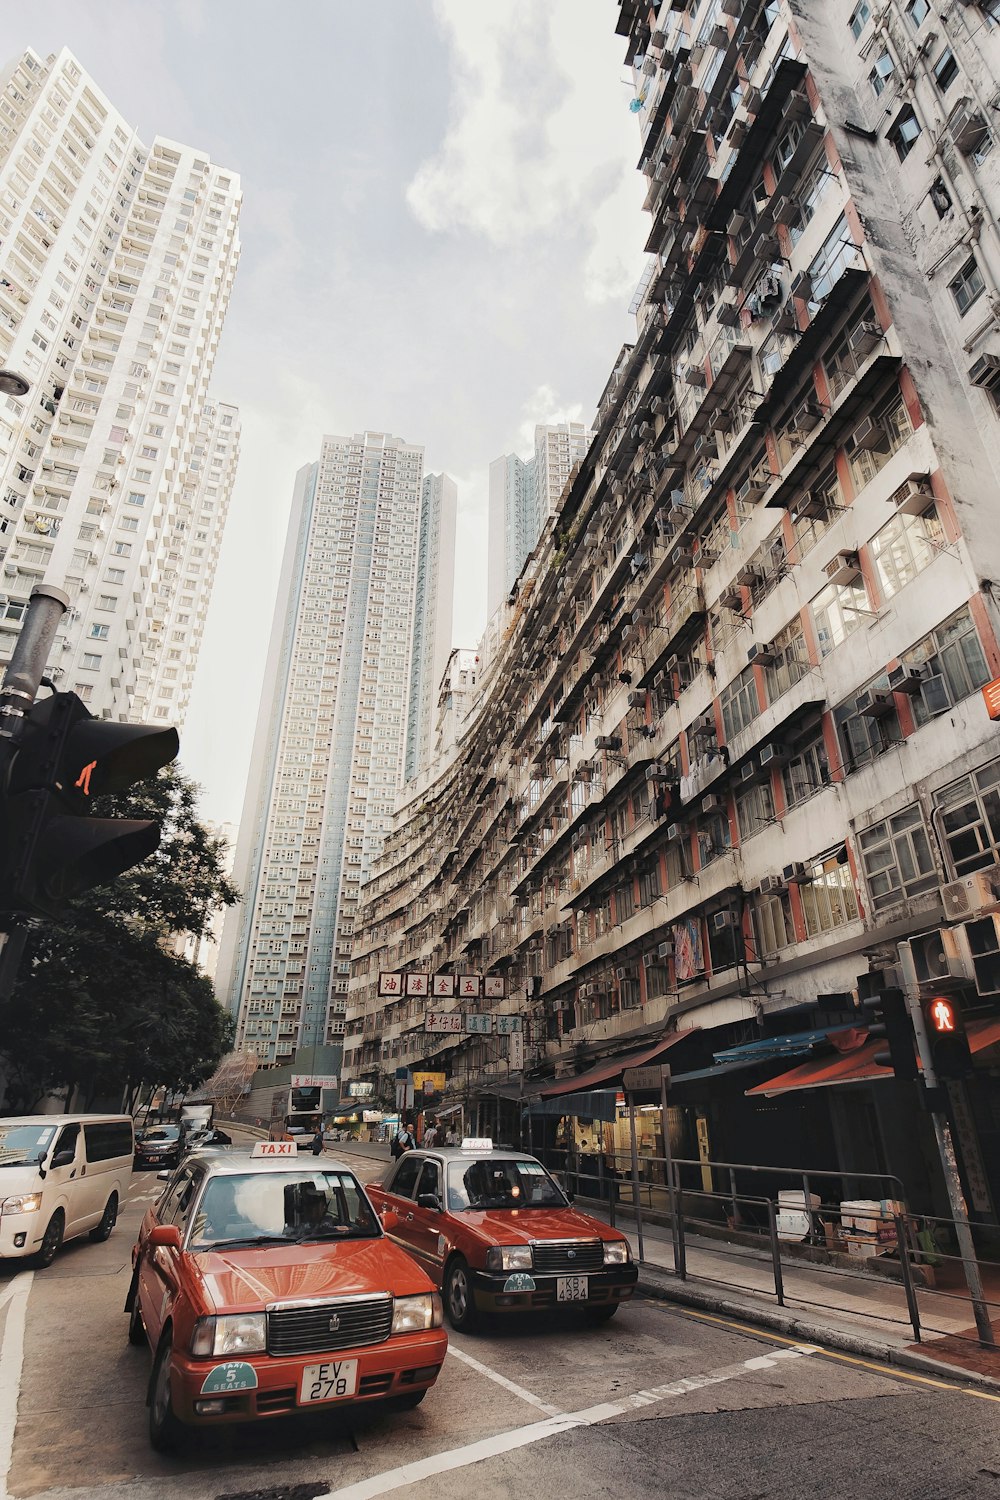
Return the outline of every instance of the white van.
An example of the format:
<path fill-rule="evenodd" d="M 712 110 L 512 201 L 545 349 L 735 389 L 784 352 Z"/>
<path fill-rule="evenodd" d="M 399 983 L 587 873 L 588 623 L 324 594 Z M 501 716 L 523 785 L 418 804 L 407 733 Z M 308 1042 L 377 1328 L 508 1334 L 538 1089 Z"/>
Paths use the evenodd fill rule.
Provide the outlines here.
<path fill-rule="evenodd" d="M 0 1258 L 34 1255 L 36 1265 L 49 1266 L 63 1241 L 88 1232 L 95 1241 L 105 1241 L 111 1234 L 131 1179 L 134 1151 L 133 1121 L 128 1115 L 42 1115 L 0 1119 Z"/>

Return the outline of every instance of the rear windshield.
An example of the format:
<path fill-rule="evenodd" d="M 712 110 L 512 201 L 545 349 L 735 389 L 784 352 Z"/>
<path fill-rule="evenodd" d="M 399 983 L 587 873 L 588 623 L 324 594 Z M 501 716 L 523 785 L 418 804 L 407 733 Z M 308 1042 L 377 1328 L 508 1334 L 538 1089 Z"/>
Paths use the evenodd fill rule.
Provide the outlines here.
<path fill-rule="evenodd" d="M 189 1246 L 193 1249 L 239 1244 L 298 1243 L 305 1241 L 379 1237 L 381 1230 L 371 1205 L 355 1178 L 346 1172 L 303 1171 L 221 1174 L 210 1178 L 195 1212 Z"/>
<path fill-rule="evenodd" d="M 160 1141 L 173 1141 L 178 1139 L 180 1135 L 180 1130 L 178 1126 L 166 1125 L 168 1126 L 154 1126 L 143 1132 L 142 1138 L 144 1143 Z"/>
<path fill-rule="evenodd" d="M 568 1200 L 540 1163 L 528 1160 L 507 1159 L 491 1156 L 467 1163 L 462 1161 L 450 1163 L 448 1175 L 448 1206 L 451 1211 L 486 1209 L 518 1209 L 536 1207 L 563 1207 Z"/>
<path fill-rule="evenodd" d="M 0 1167 L 37 1163 L 43 1158 L 50 1146 L 55 1135 L 57 1126 L 26 1125 L 4 1122 L 0 1124 Z"/>

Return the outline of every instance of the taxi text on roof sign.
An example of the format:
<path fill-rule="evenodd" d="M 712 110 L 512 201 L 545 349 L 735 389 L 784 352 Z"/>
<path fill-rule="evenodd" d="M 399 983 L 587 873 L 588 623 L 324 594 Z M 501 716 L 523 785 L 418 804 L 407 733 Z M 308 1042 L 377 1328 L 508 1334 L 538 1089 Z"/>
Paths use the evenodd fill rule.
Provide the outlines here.
<path fill-rule="evenodd" d="M 251 1158 L 297 1157 L 298 1149 L 295 1140 L 279 1141 L 258 1141 L 251 1150 Z"/>
<path fill-rule="evenodd" d="M 488 1152 L 493 1150 L 493 1142 L 491 1138 L 464 1138 L 461 1143 L 461 1149 L 465 1151 Z"/>

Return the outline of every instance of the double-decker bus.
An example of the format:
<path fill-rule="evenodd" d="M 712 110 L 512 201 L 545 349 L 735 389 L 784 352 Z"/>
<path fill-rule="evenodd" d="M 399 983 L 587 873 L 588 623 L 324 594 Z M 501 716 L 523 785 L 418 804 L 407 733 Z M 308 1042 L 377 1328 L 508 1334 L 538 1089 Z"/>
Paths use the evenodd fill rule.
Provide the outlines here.
<path fill-rule="evenodd" d="M 318 1087 L 303 1088 L 295 1087 L 275 1088 L 272 1096 L 269 1135 L 271 1139 L 294 1139 L 300 1151 L 308 1149 L 318 1127 L 322 1126 L 322 1090 Z"/>

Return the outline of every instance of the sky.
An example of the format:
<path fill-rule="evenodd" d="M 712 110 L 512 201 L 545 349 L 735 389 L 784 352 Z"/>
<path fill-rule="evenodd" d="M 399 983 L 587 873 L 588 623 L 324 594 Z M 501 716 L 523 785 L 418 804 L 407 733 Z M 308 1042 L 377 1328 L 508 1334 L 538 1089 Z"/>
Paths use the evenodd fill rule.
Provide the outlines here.
<path fill-rule="evenodd" d="M 258 0 L 38 0 L 32 7 L 4 6 L 5 58 L 30 45 L 43 56 L 67 45 L 148 145 L 157 134 L 197 147 L 242 176 L 241 261 L 213 377 L 213 395 L 241 408 L 242 451 L 192 702 L 181 742 L 181 764 L 202 785 L 201 814 L 218 822 L 239 822 L 295 471 L 318 456 L 322 435 L 384 430 L 425 446 L 425 472 L 450 472 L 459 491 L 454 642 L 472 647 L 485 625 L 488 465 L 504 451 L 530 456 L 535 422 L 590 419 L 622 344 L 635 336 L 627 308 L 644 266 L 644 181 L 634 168 L 641 148 L 612 0 Z"/>

